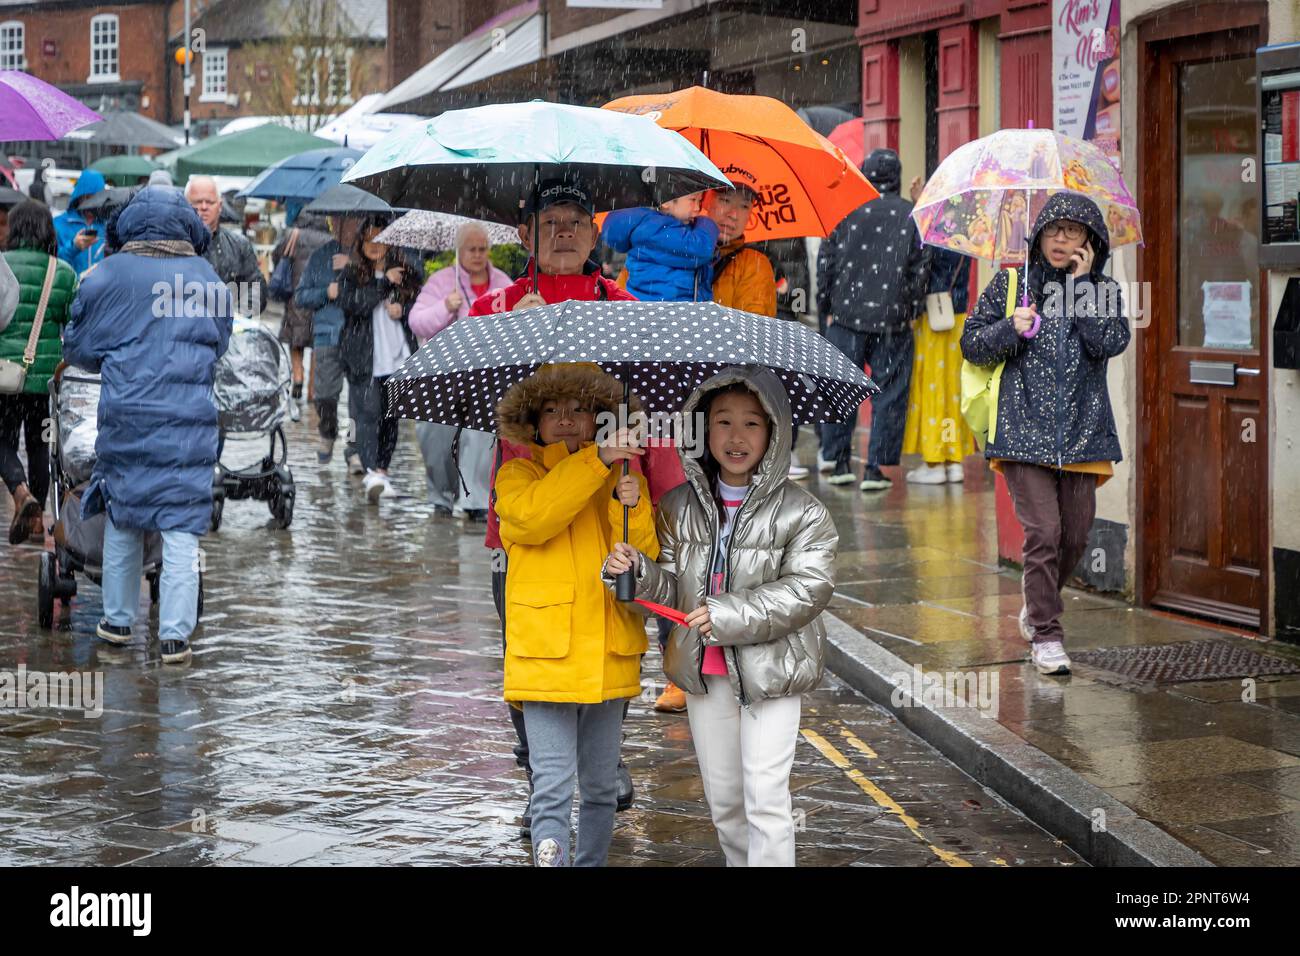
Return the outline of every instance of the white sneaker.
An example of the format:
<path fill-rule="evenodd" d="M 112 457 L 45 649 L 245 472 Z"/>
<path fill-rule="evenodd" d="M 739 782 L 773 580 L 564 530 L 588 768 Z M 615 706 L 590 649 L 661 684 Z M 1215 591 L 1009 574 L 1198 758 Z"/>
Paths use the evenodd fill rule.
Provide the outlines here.
<path fill-rule="evenodd" d="M 1032 644 L 1031 657 L 1032 661 L 1040 673 L 1044 675 L 1069 674 L 1071 663 L 1061 641 L 1048 641 Z"/>
<path fill-rule="evenodd" d="M 1032 643 L 1034 635 L 1033 629 L 1028 620 L 1028 613 L 1027 606 L 1023 606 L 1018 616 L 1019 629 L 1022 636 L 1026 641 Z"/>
<path fill-rule="evenodd" d="M 557 841 L 549 838 L 544 840 L 536 847 L 535 853 L 536 867 L 558 867 L 563 865 L 561 849 Z"/>
<path fill-rule="evenodd" d="M 942 484 L 948 481 L 947 474 L 943 465 L 924 465 L 907 472 L 906 479 L 907 483 L 928 484 Z"/>
<path fill-rule="evenodd" d="M 380 475 L 380 485 L 379 498 L 389 498 L 397 496 L 397 491 L 389 479 L 386 475 Z"/>
<path fill-rule="evenodd" d="M 831 460 L 829 461 L 822 458 L 819 451 L 817 458 L 817 469 L 819 473 L 824 474 L 832 472 L 835 467 L 835 461 Z"/>
<path fill-rule="evenodd" d="M 964 466 L 960 463 L 949 463 L 947 466 L 947 481 L 950 483 L 962 483 L 964 480 Z"/>
<path fill-rule="evenodd" d="M 370 503 L 375 504 L 377 503 L 382 493 L 383 483 L 383 476 L 372 470 L 368 470 L 366 473 L 362 483 L 362 489 Z"/>
<path fill-rule="evenodd" d="M 291 421 L 298 422 L 301 420 L 301 406 L 299 402 L 291 399 L 289 406 L 289 413 Z"/>
<path fill-rule="evenodd" d="M 791 463 L 788 473 L 789 480 L 803 480 L 807 479 L 810 473 L 808 468 L 800 465 L 796 462 Z"/>
<path fill-rule="evenodd" d="M 361 475 L 367 473 L 362 463 L 358 453 L 354 452 L 346 456 L 346 461 L 351 475 Z"/>

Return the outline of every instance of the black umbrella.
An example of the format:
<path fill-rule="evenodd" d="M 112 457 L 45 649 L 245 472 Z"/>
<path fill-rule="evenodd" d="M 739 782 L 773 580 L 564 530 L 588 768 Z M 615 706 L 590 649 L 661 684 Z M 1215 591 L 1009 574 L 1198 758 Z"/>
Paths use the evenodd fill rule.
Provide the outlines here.
<path fill-rule="evenodd" d="M 84 198 L 78 205 L 78 210 L 84 212 L 94 212 L 99 219 L 107 218 L 113 211 L 129 202 L 139 187 L 111 187 L 99 191 Z"/>
<path fill-rule="evenodd" d="M 84 126 L 67 134 L 64 139 L 90 142 L 106 146 L 175 148 L 183 144 L 183 135 L 177 133 L 165 125 L 134 112 L 122 111 L 108 111 L 103 114 L 103 121 Z"/>
<path fill-rule="evenodd" d="M 306 212 L 327 215 L 396 215 L 395 209 L 382 199 L 362 189 L 345 184 L 337 184 L 326 190 L 302 209 Z"/>
<path fill-rule="evenodd" d="M 837 126 L 854 118 L 854 114 L 844 109 L 835 106 L 825 105 L 816 105 L 797 109 L 795 113 L 817 132 L 823 136 L 828 136 Z"/>

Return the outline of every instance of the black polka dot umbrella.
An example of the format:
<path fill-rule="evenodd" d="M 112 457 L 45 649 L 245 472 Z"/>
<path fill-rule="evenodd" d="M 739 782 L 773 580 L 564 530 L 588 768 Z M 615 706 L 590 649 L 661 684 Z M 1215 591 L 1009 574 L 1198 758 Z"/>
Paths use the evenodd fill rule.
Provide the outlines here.
<path fill-rule="evenodd" d="M 515 312 L 459 320 L 425 344 L 387 382 L 389 411 L 395 416 L 490 432 L 496 431 L 495 407 L 508 388 L 546 363 L 593 362 L 628 385 L 650 413 L 673 414 L 697 386 L 717 372 L 732 365 L 765 365 L 781 378 L 789 395 L 795 425 L 852 420 L 862 402 L 879 389 L 841 351 L 801 323 L 764 317 L 710 303 L 644 302 L 599 300 L 568 302 Z"/>

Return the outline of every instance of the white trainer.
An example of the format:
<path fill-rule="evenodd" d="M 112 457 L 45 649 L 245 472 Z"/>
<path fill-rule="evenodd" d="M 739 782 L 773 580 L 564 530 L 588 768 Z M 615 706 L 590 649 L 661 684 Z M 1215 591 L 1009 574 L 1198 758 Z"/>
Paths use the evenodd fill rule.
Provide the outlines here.
<path fill-rule="evenodd" d="M 824 474 L 832 472 L 835 467 L 835 461 L 822 458 L 819 451 L 817 458 L 817 469 L 819 473 Z"/>
<path fill-rule="evenodd" d="M 947 479 L 949 483 L 960 483 L 964 482 L 964 466 L 960 463 L 949 463 L 947 466 Z"/>
<path fill-rule="evenodd" d="M 1027 606 L 1023 606 L 1018 616 L 1019 629 L 1022 636 L 1027 642 L 1033 643 L 1034 632 L 1032 627 L 1028 621 L 1028 611 Z"/>
<path fill-rule="evenodd" d="M 1032 644 L 1031 657 L 1033 663 L 1042 675 L 1070 674 L 1071 661 L 1066 653 L 1062 641 L 1047 641 Z"/>
<path fill-rule="evenodd" d="M 351 475 L 362 475 L 366 473 L 365 469 L 358 454 L 354 452 L 346 456 L 346 461 Z"/>
<path fill-rule="evenodd" d="M 301 405 L 297 400 L 291 399 L 289 405 L 289 412 L 291 421 L 298 422 L 301 420 Z"/>
<path fill-rule="evenodd" d="M 382 493 L 383 481 L 383 476 L 373 470 L 367 470 L 362 483 L 362 488 L 369 502 L 373 504 L 377 503 Z"/>
<path fill-rule="evenodd" d="M 788 473 L 788 479 L 797 481 L 807 479 L 811 471 L 805 466 L 800 465 L 796 462 L 791 463 Z"/>
<path fill-rule="evenodd" d="M 563 866 L 561 848 L 556 840 L 548 838 L 540 842 L 535 851 L 536 867 L 556 867 Z"/>
<path fill-rule="evenodd" d="M 943 465 L 932 465 L 927 464 L 909 471 L 906 476 L 906 481 L 910 483 L 925 484 L 942 484 L 948 482 L 947 474 Z"/>

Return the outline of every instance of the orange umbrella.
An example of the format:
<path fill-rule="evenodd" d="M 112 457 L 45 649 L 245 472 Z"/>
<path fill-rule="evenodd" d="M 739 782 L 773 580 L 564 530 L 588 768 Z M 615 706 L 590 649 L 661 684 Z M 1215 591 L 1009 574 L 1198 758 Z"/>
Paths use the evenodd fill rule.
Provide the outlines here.
<path fill-rule="evenodd" d="M 799 237 L 826 237 L 847 214 L 879 194 L 841 150 L 811 128 L 781 101 L 765 96 L 724 94 L 698 86 L 669 93 L 624 97 L 604 105 L 606 109 L 650 116 L 661 126 L 678 132 L 710 158 L 733 183 L 751 188 L 757 197 L 745 234 L 746 241 Z"/>

